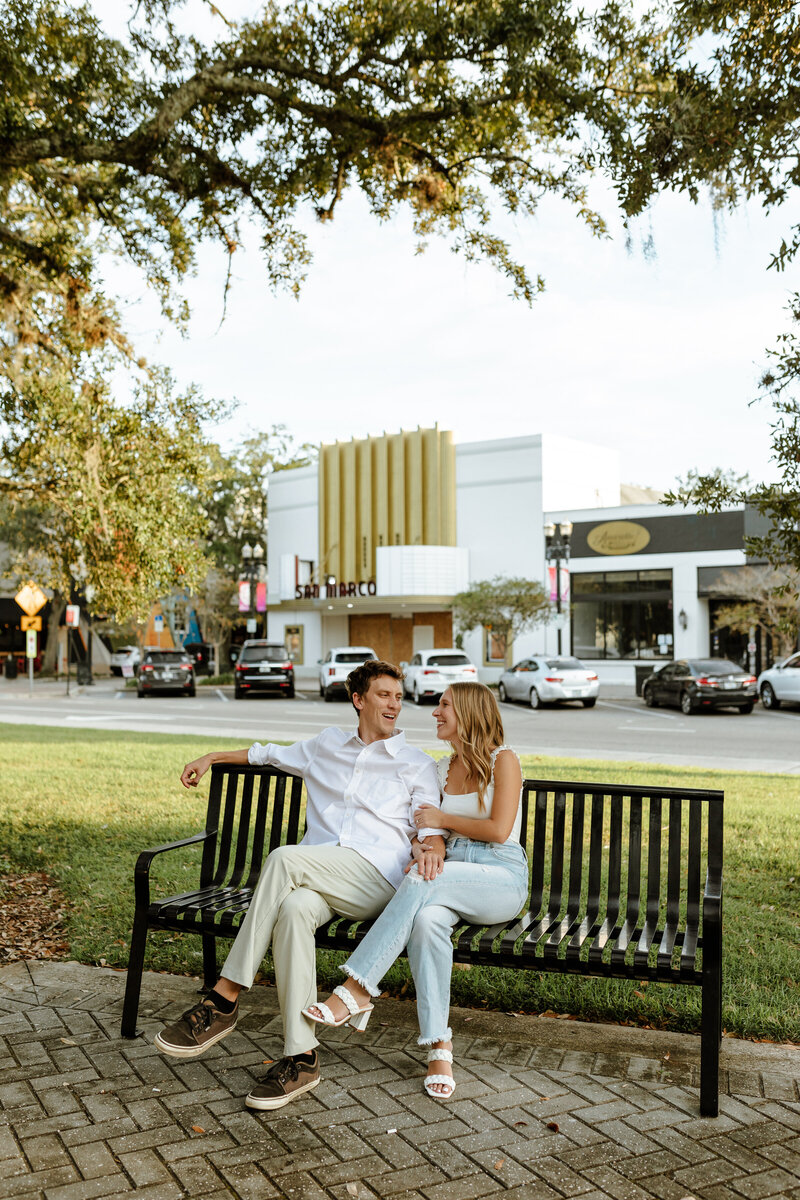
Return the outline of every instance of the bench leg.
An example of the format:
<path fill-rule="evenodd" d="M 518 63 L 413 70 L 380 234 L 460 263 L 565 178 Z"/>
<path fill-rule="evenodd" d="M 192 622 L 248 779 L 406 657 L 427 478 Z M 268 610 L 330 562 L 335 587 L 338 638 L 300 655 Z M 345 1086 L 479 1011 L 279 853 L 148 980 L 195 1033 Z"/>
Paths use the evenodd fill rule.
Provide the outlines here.
<path fill-rule="evenodd" d="M 121 1037 L 134 1038 L 138 1035 L 136 1029 L 148 925 L 146 913 L 137 913 L 134 918 L 127 974 L 121 1029 Z"/>
<path fill-rule="evenodd" d="M 204 989 L 211 990 L 219 979 L 216 955 L 216 938 L 212 935 L 202 935 L 203 961 Z"/>
<path fill-rule="evenodd" d="M 719 1068 L 722 1027 L 721 1014 L 721 972 L 707 974 L 702 989 L 701 1059 L 700 1110 L 702 1116 L 717 1117 L 719 1110 Z"/>

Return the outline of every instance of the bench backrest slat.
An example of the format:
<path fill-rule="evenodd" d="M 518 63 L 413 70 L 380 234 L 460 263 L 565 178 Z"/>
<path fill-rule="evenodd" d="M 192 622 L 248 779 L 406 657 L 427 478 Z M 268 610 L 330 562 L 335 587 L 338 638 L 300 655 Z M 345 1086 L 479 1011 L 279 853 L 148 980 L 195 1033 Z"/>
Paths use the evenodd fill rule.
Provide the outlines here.
<path fill-rule="evenodd" d="M 555 914 L 560 910 L 563 885 L 563 876 L 565 832 L 566 798 L 564 793 L 556 790 L 553 801 L 553 821 L 552 826 L 550 892 L 548 907 L 548 912 Z"/>

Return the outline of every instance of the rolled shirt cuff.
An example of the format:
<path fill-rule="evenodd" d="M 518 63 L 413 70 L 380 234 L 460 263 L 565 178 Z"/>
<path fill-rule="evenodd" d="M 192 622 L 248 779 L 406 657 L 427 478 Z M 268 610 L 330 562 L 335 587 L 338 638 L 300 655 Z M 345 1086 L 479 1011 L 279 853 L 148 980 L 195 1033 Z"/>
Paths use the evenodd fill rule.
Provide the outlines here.
<path fill-rule="evenodd" d="M 440 829 L 428 828 L 417 829 L 417 840 L 419 841 L 428 836 L 440 836 L 446 840 L 449 832 Z"/>

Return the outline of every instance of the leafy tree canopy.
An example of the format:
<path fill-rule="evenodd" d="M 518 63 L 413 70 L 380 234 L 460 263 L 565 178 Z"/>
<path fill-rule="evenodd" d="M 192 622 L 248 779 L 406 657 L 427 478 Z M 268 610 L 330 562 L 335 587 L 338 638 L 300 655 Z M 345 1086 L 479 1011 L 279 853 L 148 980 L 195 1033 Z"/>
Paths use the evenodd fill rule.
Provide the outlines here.
<path fill-rule="evenodd" d="M 533 626 L 548 621 L 553 608 L 541 584 L 519 577 L 498 576 L 493 579 L 474 583 L 469 589 L 456 595 L 453 601 L 453 614 L 458 633 L 465 633 L 476 628 L 490 628 L 494 636 L 502 643 L 507 660 L 511 652 L 514 639 Z"/>

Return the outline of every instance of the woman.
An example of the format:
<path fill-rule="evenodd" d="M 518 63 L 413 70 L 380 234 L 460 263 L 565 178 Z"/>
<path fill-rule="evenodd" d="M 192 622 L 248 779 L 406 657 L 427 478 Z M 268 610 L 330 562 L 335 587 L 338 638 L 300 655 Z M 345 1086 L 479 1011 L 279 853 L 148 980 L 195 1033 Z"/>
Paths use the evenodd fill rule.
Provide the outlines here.
<path fill-rule="evenodd" d="M 448 839 L 445 861 L 439 874 L 431 869 L 431 855 L 422 841 L 417 864 L 412 865 L 400 888 L 342 968 L 349 978 L 326 1002 L 303 1010 L 306 1016 L 322 1024 L 339 1025 L 349 1022 L 364 1030 L 373 1006 L 370 998 L 380 995 L 379 981 L 406 945 L 415 982 L 420 1030 L 419 1044 L 427 1046 L 431 1072 L 424 1080 L 425 1091 L 435 1098 L 449 1099 L 456 1087 L 452 1072 L 452 1036 L 448 1023 L 453 948 L 450 933 L 459 920 L 482 926 L 510 920 L 519 913 L 528 892 L 527 856 L 518 841 L 520 828 L 521 768 L 515 752 L 504 746 L 502 721 L 493 693 L 481 683 L 454 683 L 444 692 L 434 714 L 438 738 L 450 742 L 452 755 L 438 763 L 442 807 L 422 806 L 414 816 L 418 828 L 439 828 Z"/>

